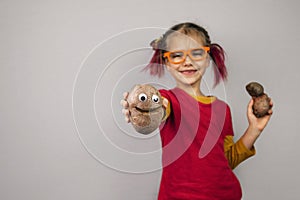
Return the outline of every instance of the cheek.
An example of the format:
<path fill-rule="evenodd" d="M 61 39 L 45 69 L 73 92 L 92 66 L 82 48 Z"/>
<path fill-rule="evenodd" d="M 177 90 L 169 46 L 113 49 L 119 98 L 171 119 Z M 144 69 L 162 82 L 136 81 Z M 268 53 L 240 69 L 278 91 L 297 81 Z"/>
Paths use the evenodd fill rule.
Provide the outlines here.
<path fill-rule="evenodd" d="M 168 71 L 177 70 L 180 66 L 180 64 L 173 64 L 169 62 L 165 62 L 167 63 L 165 65 Z"/>
<path fill-rule="evenodd" d="M 208 56 L 207 57 L 205 60 L 207 64 L 207 66 L 210 66 L 211 62 L 211 58 L 212 57 Z"/>
<path fill-rule="evenodd" d="M 172 76 L 176 74 L 175 73 L 177 70 L 172 66 L 166 65 L 166 68 L 167 70 Z"/>
<path fill-rule="evenodd" d="M 207 58 L 207 59 L 200 61 L 196 62 L 196 65 L 201 68 L 208 68 L 210 64 L 210 58 Z"/>
<path fill-rule="evenodd" d="M 208 59 L 205 59 L 205 66 L 207 69 L 210 65 L 210 58 L 206 58 Z"/>

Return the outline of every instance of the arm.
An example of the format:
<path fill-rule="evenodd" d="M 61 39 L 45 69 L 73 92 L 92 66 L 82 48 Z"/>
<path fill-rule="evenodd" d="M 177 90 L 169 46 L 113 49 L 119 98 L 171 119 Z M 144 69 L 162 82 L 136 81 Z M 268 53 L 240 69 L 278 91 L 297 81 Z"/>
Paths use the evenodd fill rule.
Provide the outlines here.
<path fill-rule="evenodd" d="M 254 144 L 257 139 L 260 135 L 263 130 L 266 126 L 272 114 L 272 110 L 270 108 L 269 113 L 269 114 L 262 118 L 256 118 L 252 111 L 253 100 L 252 99 L 248 105 L 247 114 L 249 125 L 245 132 L 241 137 L 235 144 L 232 136 L 226 136 L 224 142 L 224 147 L 225 155 L 228 160 L 230 167 L 233 169 L 246 159 L 254 155 L 255 155 L 256 151 L 255 152 Z M 273 106 L 273 104 L 271 101 L 270 105 Z"/>
<path fill-rule="evenodd" d="M 229 166 L 233 169 L 239 165 L 242 162 L 252 156 L 255 155 L 256 152 L 254 147 L 250 149 L 247 148 L 242 141 L 243 140 L 239 140 L 235 143 L 234 144 L 233 137 L 234 136 L 229 135 L 225 137 L 224 142 L 224 149 L 225 155 L 229 163 Z"/>

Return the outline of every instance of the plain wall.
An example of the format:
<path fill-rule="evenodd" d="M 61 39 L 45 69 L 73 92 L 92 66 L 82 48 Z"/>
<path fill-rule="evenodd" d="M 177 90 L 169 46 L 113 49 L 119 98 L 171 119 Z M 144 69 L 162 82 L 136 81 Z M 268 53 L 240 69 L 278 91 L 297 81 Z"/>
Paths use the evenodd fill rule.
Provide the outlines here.
<path fill-rule="evenodd" d="M 236 140 L 242 135 L 247 126 L 246 107 L 250 98 L 244 87 L 250 81 L 255 80 L 261 82 L 274 102 L 274 114 L 269 124 L 255 144 L 257 154 L 240 165 L 235 171 L 241 183 L 245 200 L 293 200 L 300 199 L 299 184 L 300 152 L 298 146 L 300 138 L 299 129 L 300 109 L 297 103 L 300 96 L 297 88 L 300 82 L 299 54 L 300 50 L 299 1 L 293 0 L 255 0 L 251 1 L 239 0 L 197 0 L 109 1 L 85 1 L 81 0 L 41 1 L 1 0 L 0 5 L 0 87 L 1 94 L 0 107 L 0 199 L 7 200 L 25 199 L 62 200 L 70 199 L 77 200 L 86 199 L 90 200 L 109 199 L 151 200 L 156 198 L 160 179 L 160 141 L 157 133 L 146 136 L 137 135 L 130 126 L 124 122 L 119 103 L 123 91 L 129 90 L 135 83 L 151 83 L 159 87 L 170 88 L 174 84 L 168 75 L 160 79 L 151 77 L 140 71 L 149 60 L 152 52 L 149 46 L 150 41 L 161 36 L 167 28 L 179 22 L 192 21 L 205 27 L 210 34 L 212 41 L 221 44 L 227 52 L 229 76 L 228 82 L 212 89 L 211 72 L 207 72 L 204 86 L 204 90 L 223 99 L 231 106 Z"/>

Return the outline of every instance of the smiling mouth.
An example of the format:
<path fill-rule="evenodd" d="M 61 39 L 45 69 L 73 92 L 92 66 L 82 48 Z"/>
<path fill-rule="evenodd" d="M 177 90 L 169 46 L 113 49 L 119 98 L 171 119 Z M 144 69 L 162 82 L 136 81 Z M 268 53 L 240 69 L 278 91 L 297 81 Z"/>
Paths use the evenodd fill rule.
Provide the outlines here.
<path fill-rule="evenodd" d="M 193 69 L 195 70 L 187 70 L 181 71 L 179 72 L 186 75 L 190 75 L 193 74 L 197 72 L 197 70 Z"/>
<path fill-rule="evenodd" d="M 142 109 L 138 107 L 135 107 L 136 110 L 143 113 L 152 112 L 153 112 L 159 109 L 160 108 L 162 107 L 151 108 L 149 109 Z"/>

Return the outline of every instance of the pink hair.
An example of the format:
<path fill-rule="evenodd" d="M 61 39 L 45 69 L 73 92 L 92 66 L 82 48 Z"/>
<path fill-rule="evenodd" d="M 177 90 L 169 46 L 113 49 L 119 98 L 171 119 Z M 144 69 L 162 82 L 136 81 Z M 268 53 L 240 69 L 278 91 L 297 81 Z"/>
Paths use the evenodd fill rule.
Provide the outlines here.
<path fill-rule="evenodd" d="M 151 75 L 161 77 L 164 73 L 164 67 L 162 51 L 159 49 L 155 49 L 154 53 L 149 63 L 144 69 L 145 71 L 149 70 Z"/>
<path fill-rule="evenodd" d="M 228 72 L 227 74 L 227 69 L 225 63 L 225 52 L 221 46 L 215 43 L 214 43 L 210 45 L 210 51 L 209 53 L 213 61 L 214 71 L 215 78 L 214 87 L 219 84 L 220 80 L 224 80 L 223 81 L 227 80 Z"/>

